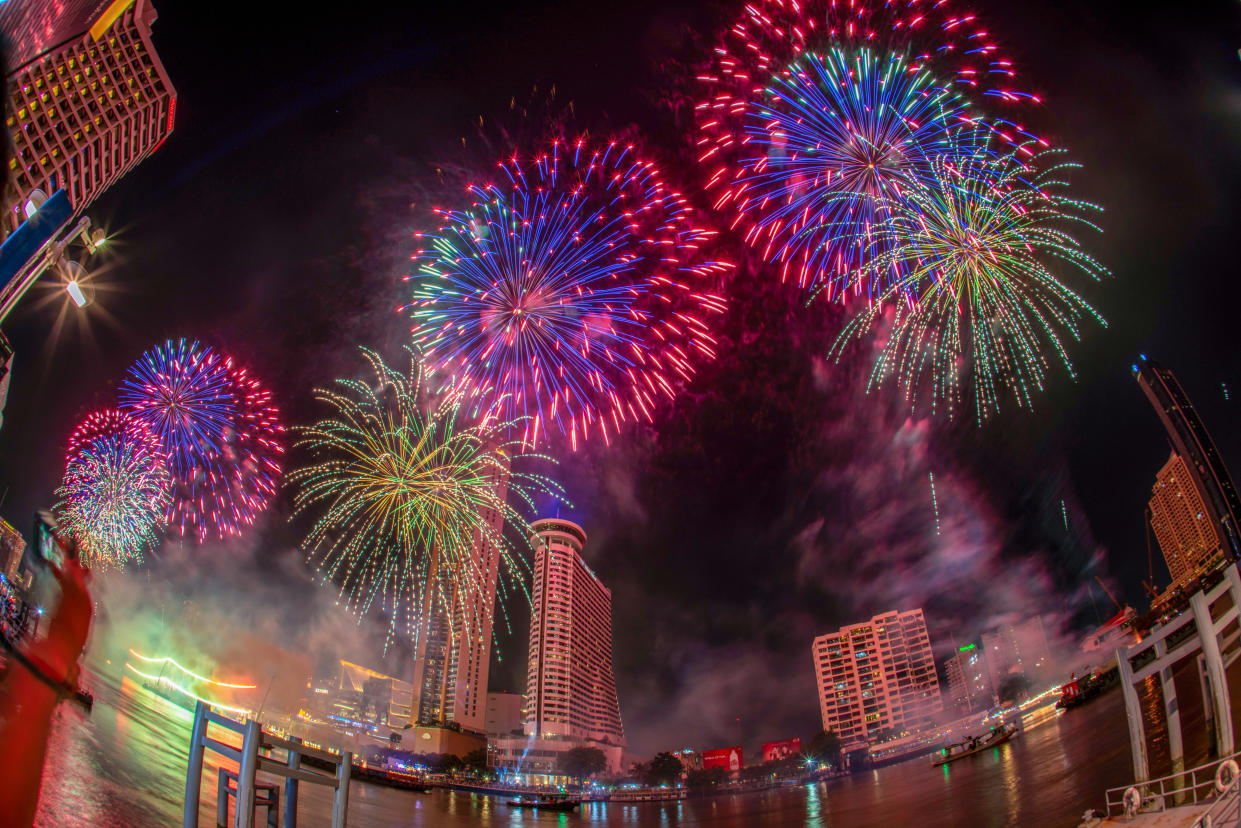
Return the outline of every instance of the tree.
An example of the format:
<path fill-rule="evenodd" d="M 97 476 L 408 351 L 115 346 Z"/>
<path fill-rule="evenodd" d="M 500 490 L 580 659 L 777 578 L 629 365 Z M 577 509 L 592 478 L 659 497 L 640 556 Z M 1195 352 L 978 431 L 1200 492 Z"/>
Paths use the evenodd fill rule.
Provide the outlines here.
<path fill-rule="evenodd" d="M 692 791 L 700 793 L 713 789 L 724 783 L 728 773 L 727 769 L 716 767 L 711 769 L 699 770 L 689 770 L 686 782 L 688 788 Z"/>
<path fill-rule="evenodd" d="M 607 763 L 605 754 L 597 748 L 584 746 L 579 746 L 571 749 L 563 754 L 558 761 L 558 770 L 565 775 L 581 780 L 589 777 L 606 769 Z"/>
<path fill-rule="evenodd" d="M 842 743 L 837 733 L 830 731 L 823 731 L 811 739 L 806 751 L 808 756 L 818 762 L 839 765 Z"/>
<path fill-rule="evenodd" d="M 648 763 L 643 764 L 639 773 L 639 777 L 644 784 L 652 787 L 664 784 L 671 785 L 675 783 L 683 772 L 683 766 L 679 758 L 668 752 L 660 752 Z"/>
<path fill-rule="evenodd" d="M 479 748 L 465 755 L 463 762 L 467 769 L 478 771 L 485 771 L 487 767 L 487 752 L 485 748 Z"/>

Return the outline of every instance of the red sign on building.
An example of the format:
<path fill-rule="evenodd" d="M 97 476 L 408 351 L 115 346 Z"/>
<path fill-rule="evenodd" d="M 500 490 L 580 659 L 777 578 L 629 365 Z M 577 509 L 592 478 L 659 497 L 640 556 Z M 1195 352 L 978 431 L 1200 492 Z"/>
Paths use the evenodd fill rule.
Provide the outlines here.
<path fill-rule="evenodd" d="M 743 752 L 740 746 L 729 748 L 703 751 L 703 769 L 722 768 L 731 772 L 739 771 L 743 766 Z"/>
<path fill-rule="evenodd" d="M 779 761 L 801 754 L 801 739 L 796 737 L 788 740 L 766 743 L 762 745 L 763 762 Z"/>

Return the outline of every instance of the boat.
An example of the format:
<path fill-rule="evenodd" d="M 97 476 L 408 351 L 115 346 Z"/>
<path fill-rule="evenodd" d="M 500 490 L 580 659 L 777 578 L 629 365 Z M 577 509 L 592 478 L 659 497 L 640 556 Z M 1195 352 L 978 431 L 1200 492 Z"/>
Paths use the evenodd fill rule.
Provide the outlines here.
<path fill-rule="evenodd" d="M 1008 741 L 1016 735 L 1017 729 L 1015 724 L 1009 723 L 995 727 L 988 733 L 982 736 L 974 737 L 968 737 L 962 741 L 945 746 L 932 761 L 932 766 L 941 766 L 965 757 L 973 755 Z"/>
<path fill-rule="evenodd" d="M 581 799 L 572 797 L 567 794 L 525 794 L 508 800 L 506 804 L 511 807 L 566 812 L 574 810 L 579 806 Z"/>

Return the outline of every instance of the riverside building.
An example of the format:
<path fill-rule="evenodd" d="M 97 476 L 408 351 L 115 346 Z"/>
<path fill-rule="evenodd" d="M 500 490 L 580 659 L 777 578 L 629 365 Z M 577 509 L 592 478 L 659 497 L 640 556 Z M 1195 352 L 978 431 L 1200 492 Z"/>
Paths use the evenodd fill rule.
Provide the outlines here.
<path fill-rule="evenodd" d="M 816 638 L 812 650 L 820 699 L 823 730 L 837 733 L 847 750 L 875 741 L 881 733 L 896 735 L 925 728 L 943 707 L 931 646 L 922 609 L 907 612 L 889 612 Z"/>
<path fill-rule="evenodd" d="M 615 683 L 612 653 L 611 594 L 581 557 L 587 536 L 581 526 L 561 518 L 537 520 L 533 525 L 535 550 L 526 697 L 523 719 L 524 736 L 494 739 L 489 750 L 490 763 L 497 769 L 524 775 L 556 775 L 560 755 L 577 746 L 591 746 L 604 752 L 610 773 L 620 773 L 625 740 Z"/>

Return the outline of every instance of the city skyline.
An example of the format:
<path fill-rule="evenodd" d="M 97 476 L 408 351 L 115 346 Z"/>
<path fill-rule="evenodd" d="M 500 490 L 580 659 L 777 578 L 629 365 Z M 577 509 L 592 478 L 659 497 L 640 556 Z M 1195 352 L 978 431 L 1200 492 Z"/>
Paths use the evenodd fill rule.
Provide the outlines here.
<path fill-rule="evenodd" d="M 1130 57 L 1113 78 L 1115 119 L 1095 124 L 1095 100 L 1074 88 L 1073 72 L 1097 70 L 1096 58 L 1074 54 L 1062 68 L 1050 56 L 1067 19 L 1086 37 L 1145 39 L 1162 30 L 1149 18 L 1098 10 L 987 9 L 999 30 L 1028 32 L 1027 74 L 1062 101 L 1045 127 L 1085 162 L 1078 188 L 1107 207 L 1100 257 L 1118 274 L 1093 296 L 1113 326 L 1088 335 L 1076 382 L 1055 376 L 1032 413 L 1017 409 L 990 426 L 908 418 L 896 395 L 866 395 L 855 366 L 825 364 L 820 312 L 745 271 L 736 308 L 723 325 L 721 358 L 648 426 L 636 427 L 610 451 L 592 444 L 559 470 L 575 504 L 564 516 L 591 529 L 588 562 L 616 594 L 617 675 L 631 737 L 643 743 L 685 720 L 685 739 L 701 745 L 755 743 L 814 726 L 814 689 L 803 651 L 813 634 L 925 598 L 928 626 L 936 643 L 997 626 L 1008 602 L 974 594 L 981 582 L 1006 597 L 1031 582 L 1042 607 L 1084 627 L 1112 614 L 1096 573 L 1139 607 L 1146 570 L 1144 512 L 1153 479 L 1168 455 L 1164 431 L 1127 371 L 1144 350 L 1176 370 L 1226 460 L 1238 461 L 1234 416 L 1237 349 L 1214 321 L 1235 290 L 1173 274 L 1220 272 L 1224 243 L 1178 217 L 1197 203 L 1217 204 L 1237 172 L 1236 154 L 1220 153 L 1222 171 L 1191 160 L 1151 173 L 1158 143 L 1109 124 L 1139 121 L 1151 96 L 1201 144 L 1214 147 L 1231 122 L 1222 104 L 1235 53 L 1173 41 L 1163 56 Z M 303 21 L 242 32 L 165 2 L 152 37 L 179 92 L 177 129 L 159 151 L 96 202 L 119 236 L 112 266 L 133 291 L 106 304 L 118 321 L 89 341 L 71 328 L 52 343 L 45 313 L 27 304 L 4 327 L 18 351 L 0 444 L 5 463 L 3 514 L 24 530 L 34 508 L 48 505 L 62 465 L 59 451 L 77 416 L 111 394 L 110 378 L 158 337 L 191 334 L 233 345 L 272 385 L 292 420 L 305 419 L 309 387 L 344 372 L 343 346 L 373 336 L 378 347 L 397 348 L 406 325 L 397 315 L 391 249 L 424 219 L 436 176 L 426 172 L 485 116 L 487 125 L 536 82 L 546 95 L 552 80 L 593 129 L 607 118 L 655 133 L 669 128 L 666 115 L 625 88 L 656 73 L 655 45 L 619 57 L 595 34 L 534 59 L 511 44 L 495 52 L 409 30 L 395 16 L 381 35 L 346 20 L 329 38 Z M 157 580 L 173 560 L 210 574 L 241 557 L 256 572 L 286 573 L 299 563 L 289 530 L 277 514 L 245 545 L 153 563 Z M 689 2 L 634 9 L 633 42 L 665 43 L 687 27 L 713 29 L 716 10 Z M 509 622 L 497 623 L 491 685 L 521 691 L 526 619 L 516 598 Z M 483 13 L 493 36 L 547 44 L 558 14 L 540 5 L 530 19 Z M 782 689 L 735 688 L 718 664 L 731 660 L 784 681 Z M 1213 44 L 1228 39 L 1214 12 L 1194 10 L 1182 24 Z M 590 104 L 575 76 L 589 77 L 600 54 L 617 66 L 600 73 L 601 103 Z M 427 31 L 453 32 L 474 16 L 465 10 L 438 10 Z M 327 56 L 320 67 L 306 67 L 281 44 L 292 38 Z M 251 69 L 203 60 L 223 47 L 254 56 Z M 430 91 L 442 71 L 462 90 L 457 103 Z M 408 110 L 372 119 L 390 97 L 409 94 Z M 933 580 L 917 561 L 930 559 L 941 576 Z M 303 139 L 314 149 L 285 151 Z"/>

